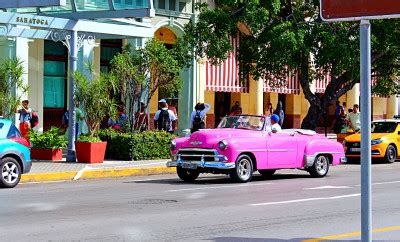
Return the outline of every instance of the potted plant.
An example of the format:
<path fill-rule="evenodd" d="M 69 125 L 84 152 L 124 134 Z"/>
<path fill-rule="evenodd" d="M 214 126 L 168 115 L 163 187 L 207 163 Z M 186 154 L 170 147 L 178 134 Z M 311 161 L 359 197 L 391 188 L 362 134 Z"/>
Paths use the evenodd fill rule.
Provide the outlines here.
<path fill-rule="evenodd" d="M 38 131 L 31 130 L 29 134 L 29 140 L 32 146 L 31 151 L 31 158 L 41 160 L 50 160 L 57 161 L 62 160 L 62 148 L 65 148 L 67 144 L 67 141 L 65 141 L 63 136 L 60 133 L 60 129 L 53 127 L 51 129 L 42 133 L 36 132 Z"/>
<path fill-rule="evenodd" d="M 107 142 L 102 142 L 97 135 L 101 122 L 108 116 L 115 117 L 117 112 L 115 103 L 111 95 L 117 89 L 116 80 L 107 75 L 102 74 L 98 77 L 90 79 L 80 72 L 74 72 L 74 78 L 76 82 L 76 101 L 78 101 L 85 112 L 84 119 L 88 127 L 88 135 L 80 135 L 76 143 L 76 155 L 78 162 L 91 163 L 102 163 L 104 160 Z"/>

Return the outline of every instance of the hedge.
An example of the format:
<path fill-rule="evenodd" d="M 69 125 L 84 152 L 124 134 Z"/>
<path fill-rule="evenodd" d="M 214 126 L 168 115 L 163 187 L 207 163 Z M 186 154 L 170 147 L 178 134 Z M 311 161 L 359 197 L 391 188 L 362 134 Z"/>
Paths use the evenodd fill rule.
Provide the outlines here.
<path fill-rule="evenodd" d="M 118 132 L 112 129 L 99 130 L 99 136 L 102 141 L 107 141 L 106 157 L 107 159 L 126 160 L 141 160 L 164 159 L 170 158 L 170 150 L 169 150 L 171 141 L 175 136 L 163 131 L 148 131 L 132 134 Z"/>

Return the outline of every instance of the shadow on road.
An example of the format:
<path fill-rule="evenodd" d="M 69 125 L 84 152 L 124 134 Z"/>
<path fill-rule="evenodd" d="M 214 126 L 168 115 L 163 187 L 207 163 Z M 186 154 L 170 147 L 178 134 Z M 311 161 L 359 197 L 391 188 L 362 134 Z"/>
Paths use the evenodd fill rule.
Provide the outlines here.
<path fill-rule="evenodd" d="M 287 240 L 283 239 L 271 238 L 251 238 L 233 237 L 220 237 L 211 239 L 210 240 L 217 242 L 284 242 L 282 241 L 289 242 L 300 242 L 306 240 L 311 239 L 313 238 L 296 238 Z M 361 240 L 345 240 L 348 242 L 358 242 Z M 323 240 L 326 241 L 334 241 L 332 240 Z"/>
<path fill-rule="evenodd" d="M 202 175 L 193 182 L 191 183 L 185 182 L 179 179 L 178 177 L 174 178 L 162 179 L 151 180 L 129 181 L 123 182 L 126 183 L 152 184 L 167 184 L 176 185 L 199 184 L 205 185 L 228 184 L 236 184 L 230 179 L 228 175 L 215 175 L 215 176 L 206 174 L 208 175 Z M 312 179 L 308 173 L 300 174 L 276 174 L 271 176 L 267 178 L 263 177 L 257 173 L 255 173 L 251 182 L 251 183 L 269 181 L 283 180 L 294 179 L 303 179 L 307 178 Z M 236 183 L 237 185 L 241 183 Z"/>

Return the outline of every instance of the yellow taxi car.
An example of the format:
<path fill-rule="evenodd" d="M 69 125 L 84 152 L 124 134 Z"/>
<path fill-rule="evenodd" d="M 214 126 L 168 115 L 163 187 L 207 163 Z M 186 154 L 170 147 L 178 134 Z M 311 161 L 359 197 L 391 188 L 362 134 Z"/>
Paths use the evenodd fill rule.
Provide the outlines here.
<path fill-rule="evenodd" d="M 387 163 L 394 163 L 398 156 L 400 145 L 400 119 L 388 119 L 386 120 L 378 120 L 372 122 L 371 133 L 371 152 L 372 158 L 377 158 L 384 159 Z M 345 152 L 346 158 L 350 159 L 355 158 L 360 158 L 360 148 L 361 134 L 357 133 L 348 136 L 344 138 L 343 144 L 345 148 Z"/>

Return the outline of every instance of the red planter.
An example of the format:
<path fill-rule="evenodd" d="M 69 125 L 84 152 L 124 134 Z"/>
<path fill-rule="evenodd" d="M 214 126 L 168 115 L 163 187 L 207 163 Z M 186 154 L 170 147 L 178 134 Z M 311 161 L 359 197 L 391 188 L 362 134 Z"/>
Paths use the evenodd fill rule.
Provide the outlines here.
<path fill-rule="evenodd" d="M 78 162 L 87 163 L 102 163 L 104 160 L 105 153 L 107 144 L 107 142 L 76 142 L 76 155 Z"/>
<path fill-rule="evenodd" d="M 48 149 L 32 148 L 31 151 L 31 159 L 43 160 L 47 160 L 58 161 L 62 160 L 62 149 Z"/>

